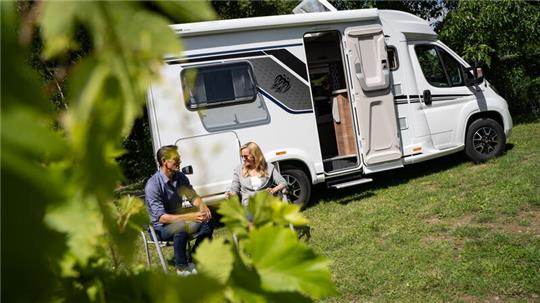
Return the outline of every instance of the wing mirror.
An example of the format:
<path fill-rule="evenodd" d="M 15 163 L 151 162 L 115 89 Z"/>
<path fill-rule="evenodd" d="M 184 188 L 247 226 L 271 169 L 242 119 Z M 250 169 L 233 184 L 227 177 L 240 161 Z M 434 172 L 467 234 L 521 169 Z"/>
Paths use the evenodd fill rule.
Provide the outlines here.
<path fill-rule="evenodd" d="M 465 68 L 465 75 L 466 85 L 469 86 L 476 85 L 482 83 L 484 79 L 484 74 L 483 69 L 478 65 L 480 64 L 476 63 L 475 62 L 474 67 L 471 67 Z"/>
<path fill-rule="evenodd" d="M 193 174 L 193 169 L 191 165 L 187 166 L 186 166 L 181 169 L 182 173 L 187 174 L 185 175 L 189 175 Z"/>

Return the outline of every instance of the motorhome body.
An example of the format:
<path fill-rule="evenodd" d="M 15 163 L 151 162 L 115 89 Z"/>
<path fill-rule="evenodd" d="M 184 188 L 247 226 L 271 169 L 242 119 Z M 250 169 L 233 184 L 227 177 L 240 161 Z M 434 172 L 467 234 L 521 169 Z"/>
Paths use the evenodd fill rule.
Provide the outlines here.
<path fill-rule="evenodd" d="M 189 179 L 208 202 L 220 200 L 230 184 L 234 167 L 241 163 L 238 148 L 242 144 L 253 140 L 260 145 L 268 161 L 275 163 L 289 182 L 292 199 L 300 203 L 308 201 L 312 184 L 326 182 L 330 187 L 341 188 L 370 181 L 366 175 L 464 150 L 477 162 L 501 153 L 512 128 L 512 121 L 506 103 L 483 78 L 474 73 L 466 62 L 441 42 L 425 20 L 404 12 L 365 9 L 358 10 L 261 17 L 184 24 L 171 26 L 182 39 L 184 50 L 180 56 L 166 58 L 161 73 L 163 78 L 151 87 L 148 94 L 148 109 L 154 149 L 167 144 L 178 144 L 184 164 L 192 166 L 195 173 Z"/>

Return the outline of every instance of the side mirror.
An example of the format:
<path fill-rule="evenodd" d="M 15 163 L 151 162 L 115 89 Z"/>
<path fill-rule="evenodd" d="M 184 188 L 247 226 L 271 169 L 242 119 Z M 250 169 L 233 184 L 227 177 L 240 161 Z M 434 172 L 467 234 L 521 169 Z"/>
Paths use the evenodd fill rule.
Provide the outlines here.
<path fill-rule="evenodd" d="M 184 167 L 181 169 L 182 173 L 186 174 L 187 175 L 193 174 L 193 169 L 191 165 Z"/>
<path fill-rule="evenodd" d="M 424 90 L 423 93 L 423 98 L 424 104 L 429 105 L 433 104 L 432 103 L 432 98 L 430 90 Z"/>
<path fill-rule="evenodd" d="M 474 67 L 471 67 L 465 68 L 465 84 L 468 86 L 476 85 L 482 83 L 484 79 L 484 75 L 483 70 L 479 65 L 480 64 L 476 63 L 475 62 Z"/>

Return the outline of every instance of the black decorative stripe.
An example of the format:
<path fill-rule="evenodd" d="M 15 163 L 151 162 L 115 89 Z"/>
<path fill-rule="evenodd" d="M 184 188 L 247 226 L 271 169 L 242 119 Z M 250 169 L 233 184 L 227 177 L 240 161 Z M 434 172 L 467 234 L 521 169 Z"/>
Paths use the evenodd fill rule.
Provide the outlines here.
<path fill-rule="evenodd" d="M 432 95 L 432 100 L 433 102 L 442 101 L 447 101 L 454 100 L 461 97 L 472 96 L 472 94 L 435 94 L 437 95 Z M 400 95 L 394 97 L 394 103 L 397 104 L 406 104 L 407 102 L 407 98 L 409 98 L 409 103 L 419 103 L 421 102 L 421 98 L 417 95 Z"/>
<path fill-rule="evenodd" d="M 281 102 L 268 93 L 263 90 L 264 89 L 258 88 L 258 91 L 263 95 L 281 108 L 289 113 L 294 114 L 300 114 L 309 113 L 313 113 L 313 110 L 292 110 L 287 107 Z"/>
<path fill-rule="evenodd" d="M 307 81 L 308 77 L 307 76 L 307 72 L 306 65 L 299 59 L 287 50 L 285 49 L 274 49 L 272 50 L 268 50 L 264 51 L 264 52 L 273 56 L 287 66 L 297 74 Z"/>
<path fill-rule="evenodd" d="M 234 53 L 215 53 L 206 55 L 203 57 L 188 57 L 180 59 L 171 60 L 165 61 L 169 65 L 191 63 L 220 60 L 240 58 L 244 58 L 267 55 L 271 55 L 272 56 L 295 72 L 298 75 L 307 81 L 307 69 L 305 63 L 300 60 L 286 49 L 281 48 L 279 49 L 272 49 L 261 51 Z"/>
<path fill-rule="evenodd" d="M 230 59 L 241 58 L 253 57 L 257 56 L 261 56 L 265 55 L 265 53 L 261 51 L 256 51 L 258 52 L 247 52 L 224 55 L 193 58 L 186 58 L 169 61 L 165 62 L 169 65 L 189 63 L 193 63 L 210 61 Z"/>
<path fill-rule="evenodd" d="M 406 95 L 398 95 L 400 96 L 395 96 L 394 99 L 397 100 L 405 99 L 406 101 L 407 97 Z"/>
<path fill-rule="evenodd" d="M 435 94 L 431 96 L 434 97 L 439 97 L 450 98 L 454 99 L 459 97 L 472 96 L 472 94 Z"/>

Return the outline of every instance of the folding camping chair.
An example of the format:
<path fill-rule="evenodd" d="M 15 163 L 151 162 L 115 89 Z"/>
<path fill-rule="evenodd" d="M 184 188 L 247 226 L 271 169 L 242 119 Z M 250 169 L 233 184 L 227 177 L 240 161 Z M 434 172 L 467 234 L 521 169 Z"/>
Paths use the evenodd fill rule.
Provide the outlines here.
<path fill-rule="evenodd" d="M 146 229 L 141 231 L 141 235 L 143 242 L 148 267 L 151 268 L 151 259 L 149 245 L 154 245 L 158 255 L 161 266 L 164 272 L 167 273 L 168 269 L 166 261 L 163 254 L 162 247 L 169 246 L 173 246 L 173 241 L 163 241 L 159 239 L 155 230 L 152 224 L 149 224 Z M 191 241 L 196 239 L 198 235 L 197 233 L 192 234 L 188 240 L 186 249 L 188 261 L 191 261 Z M 150 235 L 150 238 L 147 237 Z"/>

